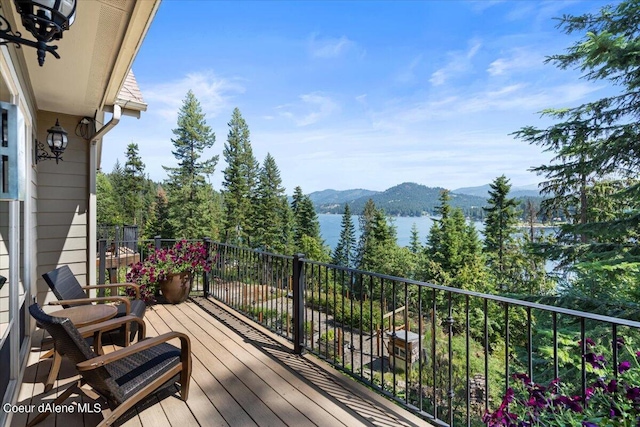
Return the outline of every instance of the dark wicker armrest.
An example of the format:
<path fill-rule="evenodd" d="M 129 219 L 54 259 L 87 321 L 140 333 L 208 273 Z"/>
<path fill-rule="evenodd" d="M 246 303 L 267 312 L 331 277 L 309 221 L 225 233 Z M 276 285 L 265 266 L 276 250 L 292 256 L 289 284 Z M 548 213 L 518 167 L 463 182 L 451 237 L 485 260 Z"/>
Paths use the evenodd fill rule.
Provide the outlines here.
<path fill-rule="evenodd" d="M 146 326 L 145 321 L 134 315 L 129 315 L 112 319 L 102 322 L 86 326 L 78 329 L 79 333 L 84 337 L 92 336 L 96 332 L 106 332 L 117 329 L 121 326 L 128 322 L 137 322 L 139 326 L 140 340 L 146 337 Z"/>
<path fill-rule="evenodd" d="M 131 288 L 135 289 L 136 295 L 136 299 L 140 299 L 140 285 L 132 283 L 113 283 L 115 284 L 93 285 L 89 285 L 81 287 L 86 290 L 97 289 L 101 289 L 123 287 Z"/>
<path fill-rule="evenodd" d="M 118 318 L 116 318 L 95 324 L 86 326 L 78 329 L 79 333 L 86 338 L 92 336 L 94 337 L 94 349 L 97 354 L 102 354 L 102 334 L 117 329 L 126 323 L 125 336 L 125 347 L 129 346 L 130 343 L 129 338 L 129 322 L 136 322 L 139 326 L 139 331 L 138 342 L 146 337 L 146 325 L 144 321 L 135 315 L 128 315 Z"/>
<path fill-rule="evenodd" d="M 118 301 L 124 303 L 126 306 L 126 315 L 130 314 L 131 310 L 131 302 L 128 297 L 114 296 L 109 297 L 104 297 L 84 298 L 68 300 L 63 300 L 51 301 L 47 304 L 52 305 L 75 305 L 90 304 L 94 302 L 111 302 Z"/>
<path fill-rule="evenodd" d="M 75 365 L 80 372 L 94 369 L 132 355 L 136 353 L 152 347 L 175 338 L 179 338 L 181 342 L 181 359 L 183 363 L 190 363 L 190 339 L 186 334 L 174 331 L 163 334 L 156 337 L 146 339 L 130 346 L 118 350 L 108 354 L 96 357 Z"/>

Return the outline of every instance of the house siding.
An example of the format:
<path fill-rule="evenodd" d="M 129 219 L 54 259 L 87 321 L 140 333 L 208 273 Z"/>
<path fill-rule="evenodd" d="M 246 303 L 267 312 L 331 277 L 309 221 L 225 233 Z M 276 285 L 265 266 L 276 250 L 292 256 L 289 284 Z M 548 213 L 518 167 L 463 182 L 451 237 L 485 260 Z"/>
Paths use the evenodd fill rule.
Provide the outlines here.
<path fill-rule="evenodd" d="M 84 139 L 75 135 L 74 130 L 81 117 L 58 114 L 52 112 L 38 111 L 38 140 L 46 141 L 46 130 L 58 120 L 60 124 L 68 133 L 68 146 L 62 156 L 63 160 L 57 164 L 52 160 L 41 161 L 37 166 L 37 249 L 37 258 L 36 285 L 38 302 L 45 303 L 54 299 L 41 275 L 46 272 L 63 265 L 68 265 L 81 283 L 87 281 L 88 245 L 87 239 L 89 222 L 88 202 L 89 198 L 89 143 Z"/>

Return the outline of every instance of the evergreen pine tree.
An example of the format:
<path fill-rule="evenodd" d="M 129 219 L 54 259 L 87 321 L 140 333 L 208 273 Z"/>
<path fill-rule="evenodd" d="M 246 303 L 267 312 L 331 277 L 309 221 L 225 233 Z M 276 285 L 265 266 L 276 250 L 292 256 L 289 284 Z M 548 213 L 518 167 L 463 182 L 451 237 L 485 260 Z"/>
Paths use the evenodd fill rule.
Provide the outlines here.
<path fill-rule="evenodd" d="M 514 198 L 508 198 L 511 186 L 506 176 L 502 175 L 494 180 L 490 185 L 488 206 L 483 208 L 486 214 L 484 224 L 484 251 L 487 255 L 487 263 L 501 289 L 508 289 L 511 277 L 508 271 L 513 267 L 512 262 L 513 254 L 517 250 L 514 244 L 514 235 L 516 231 L 517 217 L 516 208 L 517 204 Z"/>
<path fill-rule="evenodd" d="M 199 238 L 211 235 L 211 215 L 207 209 L 210 192 L 206 178 L 213 173 L 218 159 L 218 155 L 205 160 L 200 160 L 203 150 L 212 147 L 215 141 L 215 135 L 211 129 L 206 123 L 205 116 L 198 101 L 192 91 L 188 91 L 178 114 L 178 127 L 172 130 L 175 137 L 172 141 L 175 149 L 172 153 L 178 161 L 178 167 L 171 167 L 163 166 L 169 176 L 166 182 L 170 221 L 175 233 L 174 237 Z"/>
<path fill-rule="evenodd" d="M 284 232 L 284 214 L 281 210 L 283 206 L 282 200 L 286 197 L 279 170 L 273 157 L 268 153 L 259 172 L 256 199 L 256 203 L 254 209 L 253 224 L 254 230 L 254 240 L 253 245 L 273 252 L 282 253 L 286 250 L 286 242 L 282 239 Z"/>
<path fill-rule="evenodd" d="M 118 158 L 116 161 L 112 170 L 107 176 L 113 189 L 115 206 L 116 206 L 120 213 L 119 217 L 120 221 L 117 225 L 125 224 L 127 220 L 124 213 L 127 211 L 125 195 L 127 194 L 126 181 L 124 174 L 124 170 Z"/>
<path fill-rule="evenodd" d="M 147 238 L 152 238 L 156 236 L 160 236 L 164 238 L 172 238 L 175 234 L 169 220 L 169 212 L 168 199 L 166 193 L 160 184 L 156 191 L 156 195 L 147 227 L 146 228 Z"/>
<path fill-rule="evenodd" d="M 338 242 L 334 250 L 332 262 L 336 265 L 352 268 L 354 261 L 355 249 L 356 242 L 354 225 L 351 216 L 351 211 L 348 203 L 345 203 L 344 213 L 342 217 L 340 237 Z"/>
<path fill-rule="evenodd" d="M 410 243 L 409 247 L 410 251 L 414 254 L 419 254 L 422 250 L 422 245 L 420 244 L 419 237 L 419 231 L 416 223 L 413 223 L 412 225 L 410 237 Z"/>
<path fill-rule="evenodd" d="M 424 264 L 419 275 L 422 280 L 435 282 L 444 285 L 452 286 L 476 291 L 487 292 L 492 291 L 487 285 L 487 278 L 481 251 L 481 246 L 477 232 L 472 224 L 467 224 L 461 208 L 451 208 L 449 192 L 446 190 L 441 193 L 440 202 L 437 211 L 441 217 L 434 221 L 429 233 L 429 239 L 425 249 Z"/>
<path fill-rule="evenodd" d="M 253 232 L 252 228 L 253 210 L 252 204 L 255 200 L 256 182 L 259 169 L 259 165 L 253 155 L 251 146 L 249 129 L 238 108 L 234 108 L 231 119 L 228 123 L 229 130 L 223 153 L 227 166 L 223 172 L 224 177 L 222 194 L 224 198 L 225 210 L 225 220 L 223 232 L 226 241 L 235 244 L 248 244 Z"/>
<path fill-rule="evenodd" d="M 144 174 L 145 165 L 140 158 L 138 145 L 134 143 L 130 143 L 125 154 L 126 160 L 123 171 L 123 187 L 124 192 L 123 197 L 125 202 L 124 207 L 124 217 L 127 224 L 142 226 L 144 199 L 146 187 L 145 175 Z"/>
<path fill-rule="evenodd" d="M 640 100 L 637 95 L 637 89 L 640 84 L 640 58 L 637 54 L 637 47 L 640 42 L 640 4 L 635 0 L 624 0 L 613 6 L 605 6 L 598 12 L 576 16 L 566 15 L 561 18 L 559 26 L 569 35 L 580 31 L 583 35 L 568 48 L 565 53 L 551 56 L 548 61 L 563 69 L 580 69 L 587 80 L 608 84 L 620 92 L 575 107 L 545 110 L 543 115 L 556 121 L 552 126 L 540 129 L 529 125 L 514 134 L 528 143 L 537 145 L 555 154 L 553 162 L 534 169 L 547 179 L 543 190 L 551 197 L 546 206 L 561 205 L 572 217 L 570 223 L 563 226 L 557 243 L 546 248 L 554 250 L 556 258 L 570 269 L 587 267 L 596 274 L 621 281 L 629 274 L 637 280 L 640 262 L 637 225 L 640 221 L 640 182 L 630 182 L 608 197 L 628 204 L 627 210 L 610 212 L 606 221 L 596 221 L 589 218 L 589 212 L 598 209 L 589 198 L 590 189 L 594 184 L 613 178 L 636 178 L 640 170 L 640 124 L 637 119 L 640 109 Z"/>
<path fill-rule="evenodd" d="M 282 230 L 281 239 L 283 246 L 282 253 L 292 253 L 294 249 L 293 239 L 294 219 L 293 213 L 288 201 L 288 200 L 285 194 L 280 201 L 281 206 L 279 210 L 281 217 Z"/>
<path fill-rule="evenodd" d="M 330 259 L 329 250 L 323 243 L 320 233 L 320 226 L 315 208 L 309 196 L 303 194 L 301 189 L 298 185 L 294 190 L 293 201 L 292 199 L 291 208 L 293 219 L 293 240 L 294 250 L 305 254 L 308 258 L 320 261 L 327 261 Z"/>
<path fill-rule="evenodd" d="M 364 206 L 363 210 L 358 219 L 360 234 L 356 251 L 356 256 L 355 265 L 361 268 L 365 263 L 367 249 L 370 247 L 369 242 L 372 237 L 372 233 L 373 225 L 377 209 L 372 199 L 368 199 Z"/>
<path fill-rule="evenodd" d="M 122 212 L 119 208 L 117 202 L 118 198 L 116 193 L 108 176 L 101 172 L 98 172 L 96 178 L 97 220 L 97 224 L 102 225 L 115 225 L 122 224 Z"/>

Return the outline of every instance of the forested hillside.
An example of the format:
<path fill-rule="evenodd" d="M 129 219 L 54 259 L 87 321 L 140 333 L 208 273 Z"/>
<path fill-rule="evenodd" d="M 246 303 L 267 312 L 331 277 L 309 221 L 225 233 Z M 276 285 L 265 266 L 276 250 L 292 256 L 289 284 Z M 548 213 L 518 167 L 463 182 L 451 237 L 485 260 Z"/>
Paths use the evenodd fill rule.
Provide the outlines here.
<path fill-rule="evenodd" d="M 414 183 L 403 183 L 388 189 L 383 192 L 363 196 L 351 201 L 344 199 L 340 205 L 336 202 L 329 203 L 315 202 L 318 213 L 335 213 L 342 214 L 344 210 L 344 204 L 348 203 L 353 214 L 361 214 L 365 205 L 370 198 L 377 206 L 383 209 L 388 216 L 420 216 L 424 214 L 433 214 L 439 203 L 439 198 L 444 188 L 430 187 Z M 451 205 L 460 208 L 466 216 L 475 217 L 481 217 L 483 207 L 486 203 L 486 198 L 451 193 Z"/>
<path fill-rule="evenodd" d="M 351 203 L 360 198 L 373 196 L 380 193 L 377 191 L 362 189 L 353 189 L 340 191 L 331 189 L 330 189 L 309 193 L 309 197 L 315 206 L 329 206 L 333 205 L 343 207 L 345 203 Z"/>

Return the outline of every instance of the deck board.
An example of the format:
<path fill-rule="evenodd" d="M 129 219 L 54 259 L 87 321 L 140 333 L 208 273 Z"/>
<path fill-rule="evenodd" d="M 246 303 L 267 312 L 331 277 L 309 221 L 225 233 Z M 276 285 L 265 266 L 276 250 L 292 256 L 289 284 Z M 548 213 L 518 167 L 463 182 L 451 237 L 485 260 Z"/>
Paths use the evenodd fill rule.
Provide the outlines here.
<path fill-rule="evenodd" d="M 238 317 L 221 305 L 202 298 L 198 298 L 179 305 L 157 305 L 149 308 L 145 316 L 148 337 L 171 331 L 179 331 L 190 335 L 192 350 L 192 373 L 188 402 L 181 401 L 178 387 L 172 386 L 160 392 L 131 410 L 115 424 L 127 427 L 252 426 L 347 426 L 365 425 L 386 426 L 407 426 L 428 425 L 427 423 L 355 382 L 345 378 L 327 365 L 308 356 L 302 357 L 294 354 L 289 343 L 251 322 Z M 52 400 L 77 378 L 73 365 L 65 358 L 53 390 L 45 395 L 43 386 L 51 361 L 39 360 L 41 332 L 36 332 L 32 339 L 32 348 L 17 404 L 41 403 Z M 96 426 L 101 419 L 101 414 L 76 414 L 51 415 L 39 425 L 43 427 Z M 10 426 L 21 427 L 27 423 L 27 415 L 15 415 Z M 85 396 L 73 395 L 68 401 L 95 402 Z M 105 352 L 116 350 L 116 346 L 105 346 Z"/>

